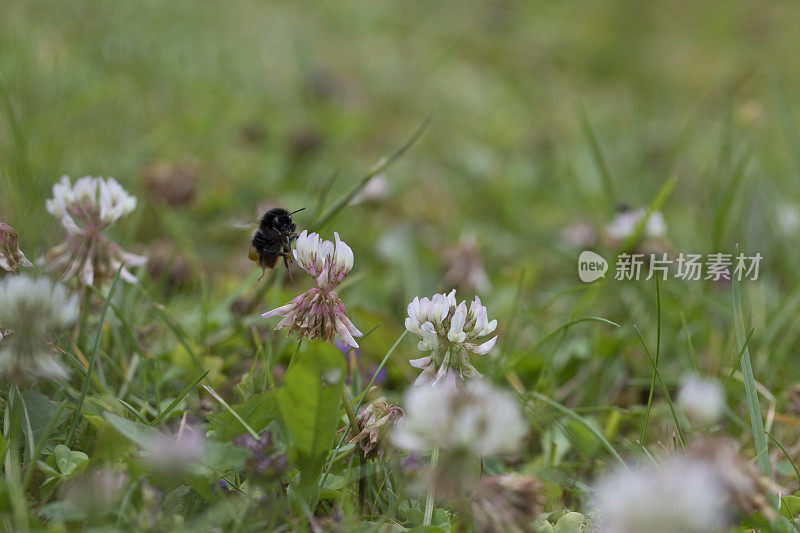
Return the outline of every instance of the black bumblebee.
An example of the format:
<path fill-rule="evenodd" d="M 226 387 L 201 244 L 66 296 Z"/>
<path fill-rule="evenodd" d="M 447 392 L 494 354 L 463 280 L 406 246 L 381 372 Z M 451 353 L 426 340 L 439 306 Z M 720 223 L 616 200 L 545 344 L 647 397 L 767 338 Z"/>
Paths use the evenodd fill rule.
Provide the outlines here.
<path fill-rule="evenodd" d="M 283 208 L 272 208 L 261 217 L 259 226 L 252 238 L 249 259 L 258 263 L 264 271 L 274 268 L 279 257 L 282 257 L 288 272 L 292 240 L 297 238 L 296 227 L 291 216 L 305 208 L 290 213 Z"/>

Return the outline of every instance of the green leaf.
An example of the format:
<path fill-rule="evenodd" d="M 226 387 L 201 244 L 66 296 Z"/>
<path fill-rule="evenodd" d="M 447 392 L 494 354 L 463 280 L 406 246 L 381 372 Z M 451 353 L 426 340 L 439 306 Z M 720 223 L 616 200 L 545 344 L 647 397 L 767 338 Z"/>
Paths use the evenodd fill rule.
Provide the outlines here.
<path fill-rule="evenodd" d="M 328 500 L 340 498 L 342 494 L 341 491 L 346 485 L 346 478 L 343 476 L 339 476 L 331 473 L 325 480 L 321 490 L 320 497 L 322 499 L 328 499 Z"/>
<path fill-rule="evenodd" d="M 59 412 L 59 407 L 48 398 L 37 391 L 29 390 L 21 393 L 23 398 L 30 426 L 27 424 L 23 424 L 23 429 L 26 439 L 26 443 L 32 441 L 35 447 L 40 447 L 51 420 L 58 415 L 58 419 L 54 421 L 53 427 L 59 426 L 67 418 L 68 413 L 64 411 Z M 30 461 L 32 451 L 26 445 L 25 452 L 25 462 Z"/>
<path fill-rule="evenodd" d="M 288 428 L 292 443 L 291 455 L 300 471 L 301 479 L 298 487 L 301 496 L 313 510 L 319 491 L 317 481 L 334 437 L 340 413 L 340 398 L 344 373 L 344 358 L 336 348 L 328 344 L 314 343 L 308 352 L 300 355 L 287 372 L 284 386 L 277 391 L 278 406 L 284 423 Z"/>
<path fill-rule="evenodd" d="M 50 522 L 56 523 L 71 522 L 78 522 L 86 519 L 87 515 L 77 504 L 67 501 L 58 501 L 46 505 L 39 509 L 38 513 L 40 517 Z"/>
<path fill-rule="evenodd" d="M 118 432 L 142 448 L 147 448 L 150 443 L 154 440 L 162 437 L 162 433 L 152 427 L 139 423 L 127 420 L 109 412 L 105 412 L 104 417 Z"/>
<path fill-rule="evenodd" d="M 553 529 L 553 533 L 579 533 L 583 530 L 586 523 L 586 519 L 585 516 L 577 512 L 569 512 L 559 519 Z"/>
<path fill-rule="evenodd" d="M 136 448 L 129 439 L 108 422 L 105 418 L 94 415 L 85 415 L 85 417 L 95 428 L 95 432 L 94 443 L 91 452 L 93 460 L 98 461 L 114 461 L 127 454 L 136 452 Z"/>
<path fill-rule="evenodd" d="M 786 495 L 781 500 L 781 514 L 789 519 L 793 519 L 800 511 L 800 497 L 793 495 Z"/>
<path fill-rule="evenodd" d="M 262 432 L 272 420 L 277 419 L 278 413 L 274 397 L 271 392 L 259 393 L 249 397 L 245 403 L 232 405 L 231 408 L 251 427 L 258 433 Z M 209 415 L 208 418 L 215 433 L 215 437 L 222 441 L 227 441 L 247 432 L 240 423 L 229 411 L 221 411 L 221 412 Z"/>
<path fill-rule="evenodd" d="M 55 449 L 56 463 L 61 474 L 64 478 L 68 478 L 83 472 L 88 464 L 89 459 L 86 453 L 78 451 L 73 451 L 63 444 L 58 444 Z"/>

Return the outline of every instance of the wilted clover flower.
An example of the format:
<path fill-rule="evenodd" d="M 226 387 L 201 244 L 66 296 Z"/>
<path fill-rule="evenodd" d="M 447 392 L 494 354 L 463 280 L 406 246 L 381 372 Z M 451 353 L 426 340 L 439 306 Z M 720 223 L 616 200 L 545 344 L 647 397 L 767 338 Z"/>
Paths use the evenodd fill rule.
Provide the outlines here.
<path fill-rule="evenodd" d="M 285 305 L 263 314 L 263 318 L 283 316 L 283 320 L 279 322 L 275 329 L 289 328 L 290 332 L 302 337 L 322 339 L 332 343 L 337 335 L 348 345 L 358 349 L 358 345 L 354 338 L 363 335 L 353 324 L 347 315 L 344 303 L 333 289 L 348 275 L 354 264 L 353 252 L 347 244 L 340 240 L 338 233 L 334 233 L 335 241 L 322 240 L 318 234 L 303 231 L 295 243 L 294 258 L 303 269 L 315 279 L 316 287 L 308 290 Z"/>
<path fill-rule="evenodd" d="M 636 469 L 620 469 L 605 476 L 595 486 L 595 504 L 599 524 L 597 530 L 606 533 L 702 533 L 726 531 L 729 518 L 726 489 L 713 464 L 705 461 L 682 458 L 673 458 L 661 464 L 643 466 Z"/>
<path fill-rule="evenodd" d="M 15 273 L 19 272 L 19 265 L 28 268 L 34 267 L 19 248 L 17 233 L 12 227 L 4 223 L 0 222 L 0 269 L 10 272 Z"/>
<path fill-rule="evenodd" d="M 403 412 L 402 409 L 385 401 L 379 400 L 373 402 L 362 408 L 356 417 L 357 429 L 358 433 L 349 441 L 360 446 L 361 454 L 365 459 L 384 458 L 386 453 L 390 433 Z"/>
<path fill-rule="evenodd" d="M 423 337 L 417 347 L 422 351 L 431 351 L 431 355 L 410 361 L 413 367 L 424 369 L 414 384 L 450 382 L 459 384 L 466 377 L 481 376 L 470 362 L 470 354 L 483 355 L 489 352 L 495 345 L 497 336 L 487 340 L 485 338 L 496 330 L 497 320 L 488 321 L 486 307 L 481 304 L 481 299 L 477 295 L 468 308 L 466 302 L 457 303 L 454 290 L 447 294 L 437 294 L 430 298 L 415 298 L 408 306 L 408 318 L 404 321 L 407 330 Z"/>
<path fill-rule="evenodd" d="M 122 264 L 131 267 L 143 265 L 146 261 L 145 257 L 126 252 L 103 233 L 116 222 L 131 213 L 136 208 L 136 198 L 128 194 L 115 179 L 88 176 L 78 179 L 73 185 L 66 175 L 53 186 L 53 198 L 47 201 L 47 210 L 59 218 L 67 233 L 65 241 L 49 250 L 40 261 L 48 271 L 57 271 L 65 282 L 75 277 L 82 286 L 94 285 L 99 286 L 111 279 Z M 124 267 L 121 272 L 121 278 L 134 283 L 137 279 Z"/>
<path fill-rule="evenodd" d="M 723 439 L 701 438 L 692 441 L 687 448 L 687 456 L 698 461 L 703 461 L 713 467 L 717 478 L 724 490 L 729 502 L 745 515 L 750 515 L 757 512 L 772 520 L 777 518 L 777 512 L 771 499 L 778 500 L 773 496 L 781 490 L 769 477 L 762 473 L 754 463 L 746 460 L 740 455 L 738 443 L 732 439 Z"/>
<path fill-rule="evenodd" d="M 67 370 L 54 356 L 48 340 L 56 329 L 67 327 L 74 323 L 78 315 L 78 300 L 76 296 L 70 296 L 66 288 L 45 278 L 35 279 L 26 275 L 5 278 L 0 284 L 0 328 L 10 331 L 3 339 L 0 348 L 0 376 L 9 381 L 20 383 L 34 383 L 41 380 L 63 379 L 68 375 Z"/>
<path fill-rule="evenodd" d="M 540 513 L 545 500 L 543 492 L 544 484 L 535 477 L 518 475 L 513 473 L 485 477 L 481 479 L 471 498 L 470 505 L 476 529 L 483 533 L 524 533 L 532 530 L 532 523 Z"/>
<path fill-rule="evenodd" d="M 518 403 L 510 394 L 492 387 L 480 379 L 468 382 L 464 388 L 433 386 L 429 385 L 410 387 L 404 398 L 405 415 L 398 424 L 393 436 L 393 443 L 400 448 L 414 452 L 426 452 L 437 446 L 444 452 L 463 452 L 478 457 L 513 454 L 517 452 L 527 431 Z"/>

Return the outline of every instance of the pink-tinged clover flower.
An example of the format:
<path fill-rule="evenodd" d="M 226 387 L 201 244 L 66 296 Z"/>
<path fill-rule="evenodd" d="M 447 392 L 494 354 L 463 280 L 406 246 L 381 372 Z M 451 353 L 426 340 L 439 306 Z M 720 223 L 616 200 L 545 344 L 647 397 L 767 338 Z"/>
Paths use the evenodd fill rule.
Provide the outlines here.
<path fill-rule="evenodd" d="M 129 282 L 137 282 L 136 278 L 126 267 L 142 266 L 147 261 L 145 257 L 126 252 L 103 233 L 120 219 L 131 213 L 137 205 L 137 199 L 132 196 L 114 179 L 88 176 L 78 179 L 73 185 L 66 175 L 53 186 L 53 198 L 47 201 L 47 210 L 60 220 L 67 233 L 65 241 L 49 250 L 39 261 L 47 271 L 58 272 L 64 281 L 76 278 L 80 286 L 99 286 L 111 279 L 122 264 L 121 278 Z"/>
<path fill-rule="evenodd" d="M 431 298 L 415 298 L 408 306 L 408 316 L 405 321 L 406 330 L 421 336 L 417 349 L 424 351 L 431 351 L 430 355 L 410 361 L 413 367 L 424 369 L 414 384 L 419 385 L 428 383 L 435 384 L 447 382 L 460 385 L 464 377 L 480 377 L 481 375 L 471 363 L 470 354 L 485 355 L 494 347 L 498 336 L 486 339 L 497 328 L 497 320 L 489 321 L 486 308 L 478 296 L 467 306 L 466 300 L 458 303 L 453 289 L 449 294 L 436 294 Z"/>
<path fill-rule="evenodd" d="M 347 315 L 345 305 L 334 289 L 348 274 L 354 265 L 354 256 L 349 246 L 340 239 L 338 233 L 334 233 L 335 241 L 322 240 L 318 234 L 303 231 L 296 241 L 294 257 L 297 262 L 315 281 L 316 286 L 300 295 L 285 305 L 263 314 L 263 319 L 278 316 L 284 317 L 275 329 L 289 328 L 290 332 L 302 337 L 322 339 L 332 343 L 337 335 L 349 346 L 359 348 L 355 338 L 363 335 L 353 324 Z"/>

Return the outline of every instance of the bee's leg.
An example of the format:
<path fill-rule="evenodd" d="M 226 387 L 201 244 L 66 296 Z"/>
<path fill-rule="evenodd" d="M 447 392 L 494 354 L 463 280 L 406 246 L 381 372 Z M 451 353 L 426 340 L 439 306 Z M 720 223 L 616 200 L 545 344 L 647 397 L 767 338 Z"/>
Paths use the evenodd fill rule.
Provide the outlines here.
<path fill-rule="evenodd" d="M 289 268 L 289 263 L 288 259 L 289 255 L 287 254 L 286 253 L 283 257 L 284 263 L 286 267 L 287 271 L 289 275 L 290 281 L 293 281 L 293 279 L 290 267 Z"/>
<path fill-rule="evenodd" d="M 257 279 L 257 282 L 260 282 L 263 278 L 265 275 L 267 269 L 263 267 L 262 268 L 262 272 L 261 276 Z"/>

